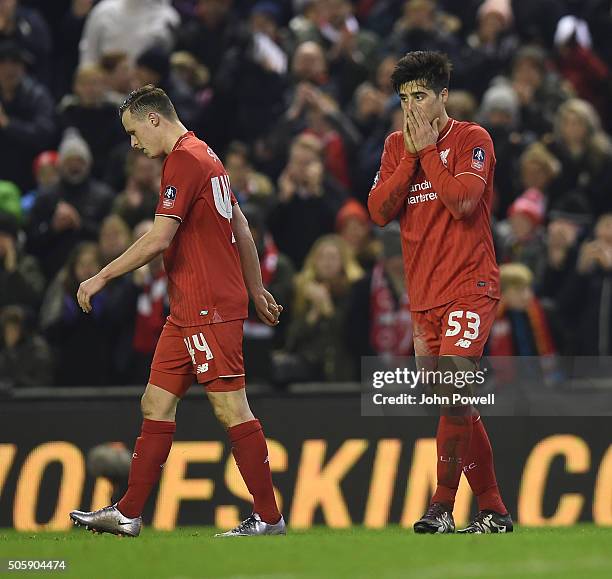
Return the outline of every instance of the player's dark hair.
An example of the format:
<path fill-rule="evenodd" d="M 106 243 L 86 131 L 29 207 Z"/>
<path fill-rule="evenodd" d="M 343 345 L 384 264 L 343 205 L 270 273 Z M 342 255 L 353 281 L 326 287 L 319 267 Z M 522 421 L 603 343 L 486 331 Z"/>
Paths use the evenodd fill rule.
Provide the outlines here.
<path fill-rule="evenodd" d="M 176 120 L 177 116 L 176 111 L 171 101 L 165 92 L 161 88 L 155 87 L 152 83 L 134 90 L 130 93 L 119 108 L 120 119 L 126 110 L 129 110 L 132 115 L 136 117 L 141 118 L 150 112 L 156 112 L 170 120 Z"/>
<path fill-rule="evenodd" d="M 444 88 L 449 88 L 452 65 L 446 54 L 440 52 L 426 51 L 415 51 L 408 53 L 398 61 L 391 77 L 394 89 L 398 93 L 402 85 L 408 82 L 419 81 L 426 88 L 432 90 L 438 95 Z"/>

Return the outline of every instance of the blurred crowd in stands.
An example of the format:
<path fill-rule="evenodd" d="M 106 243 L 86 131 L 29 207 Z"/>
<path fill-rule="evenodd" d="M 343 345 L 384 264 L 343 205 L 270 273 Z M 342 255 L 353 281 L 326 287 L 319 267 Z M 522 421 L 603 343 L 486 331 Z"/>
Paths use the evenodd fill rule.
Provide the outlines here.
<path fill-rule="evenodd" d="M 478 122 L 492 134 L 497 160 L 492 224 L 501 272 L 502 298 L 487 350 L 492 355 L 608 355 L 612 353 L 612 158 L 611 131 L 612 0 L 142 0 L 0 0 L 0 382 L 9 387 L 142 384 L 168 310 L 165 275 L 161 258 L 107 286 L 93 301 L 93 313 L 83 315 L 74 297 L 80 282 L 95 274 L 150 228 L 158 196 L 162 162 L 130 149 L 116 109 L 129 91 L 150 82 L 165 89 L 184 124 L 213 147 L 227 167 L 233 190 L 249 220 L 260 257 L 264 283 L 285 308 L 280 326 L 269 329 L 252 315 L 245 325 L 245 352 L 248 380 L 282 386 L 295 381 L 342 381 L 358 379 L 361 355 L 411 355 L 412 349 L 410 305 L 404 284 L 399 229 L 395 223 L 380 231 L 370 223 L 364 204 L 378 167 L 386 134 L 402 128 L 402 113 L 389 78 L 396 61 L 410 50 L 446 51 L 454 63 L 448 109 L 451 118 Z"/>

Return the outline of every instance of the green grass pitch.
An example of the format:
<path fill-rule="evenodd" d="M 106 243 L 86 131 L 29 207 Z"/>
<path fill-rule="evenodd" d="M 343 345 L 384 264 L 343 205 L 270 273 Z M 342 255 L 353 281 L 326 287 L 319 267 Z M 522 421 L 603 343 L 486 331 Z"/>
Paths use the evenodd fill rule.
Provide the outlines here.
<path fill-rule="evenodd" d="M 146 528 L 138 539 L 120 538 L 109 535 L 93 535 L 80 528 L 64 533 L 18 533 L 12 530 L 0 529 L 0 576 L 4 576 L 8 559 L 64 559 L 67 563 L 67 571 L 12 572 L 6 575 L 16 577 L 72 577 L 82 579 L 112 579 L 122 577 L 154 579 L 192 579 L 201 578 L 266 579 L 339 578 L 395 579 L 416 578 L 420 579 L 563 578 L 612 578 L 612 528 L 579 525 L 571 528 L 518 528 L 512 535 L 448 536 L 414 535 L 412 531 L 396 527 L 374 530 L 357 527 L 346 530 L 331 530 L 321 527 L 305 531 L 294 531 L 285 537 L 213 539 L 213 528 L 187 527 L 171 532 L 156 532 Z"/>

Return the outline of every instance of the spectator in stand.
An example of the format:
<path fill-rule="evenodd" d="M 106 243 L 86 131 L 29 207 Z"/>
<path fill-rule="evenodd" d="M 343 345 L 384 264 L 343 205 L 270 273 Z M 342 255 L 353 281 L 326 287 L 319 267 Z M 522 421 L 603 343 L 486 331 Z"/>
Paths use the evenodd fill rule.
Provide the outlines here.
<path fill-rule="evenodd" d="M 607 64 L 591 50 L 591 35 L 586 22 L 568 14 L 559 21 L 555 35 L 557 66 L 559 72 L 571 85 L 578 97 L 590 102 L 596 109 L 600 116 L 608 116 L 608 105 L 610 98 L 610 70 Z"/>
<path fill-rule="evenodd" d="M 462 61 L 459 57 L 460 43 L 456 35 L 461 25 L 459 20 L 439 10 L 435 0 L 407 0 L 404 4 L 403 15 L 395 24 L 392 32 L 385 44 L 386 50 L 395 54 L 403 55 L 411 51 L 438 51 L 446 53 L 453 63 L 453 78 L 454 86 L 462 87 L 461 83 L 463 78 Z"/>
<path fill-rule="evenodd" d="M 163 256 L 160 254 L 147 264 L 134 272 L 128 279 L 130 283 L 130 292 L 125 295 L 123 303 L 118 305 L 126 317 L 122 332 L 115 348 L 114 365 L 114 373 L 119 384 L 141 384 L 147 380 L 150 372 L 150 366 L 158 339 L 169 314 L 169 305 L 167 291 L 167 278 L 163 265 Z M 152 228 L 153 222 L 148 219 L 136 225 L 133 231 L 134 240 L 138 239 Z"/>
<path fill-rule="evenodd" d="M 404 273 L 400 230 L 397 222 L 392 222 L 381 231 L 382 253 L 372 270 L 354 284 L 349 300 L 348 312 L 345 324 L 345 339 L 352 356 L 355 375 L 359 376 L 361 356 L 380 356 L 384 357 L 413 355 L 412 324 Z"/>
<path fill-rule="evenodd" d="M 539 280 L 545 266 L 545 247 L 543 221 L 544 223 L 546 200 L 542 192 L 534 188 L 529 188 L 513 202 L 508 211 L 508 218 L 496 225 L 496 250 L 497 258 L 500 263 L 514 262 L 521 263 L 527 266 Z"/>
<path fill-rule="evenodd" d="M 283 314 L 286 323 L 273 327 L 267 326 L 260 321 L 253 307 L 249 304 L 249 316 L 244 325 L 244 352 L 246 373 L 250 376 L 252 380 L 270 382 L 272 378 L 272 364 L 271 355 L 273 350 L 279 348 L 285 343 L 286 331 L 290 323 L 293 297 L 293 287 L 294 269 L 289 258 L 279 251 L 265 223 L 265 214 L 259 206 L 247 202 L 241 208 L 248 221 L 258 254 L 264 287 L 271 292 L 283 307 Z"/>
<path fill-rule="evenodd" d="M 351 250 L 354 256 L 364 271 L 369 272 L 379 258 L 382 248 L 379 240 L 373 238 L 370 218 L 367 209 L 357 200 L 351 198 L 346 201 L 337 214 L 335 224 L 336 233 L 340 236 Z"/>
<path fill-rule="evenodd" d="M 49 66 L 51 62 L 52 39 L 48 25 L 37 10 L 20 4 L 18 0 L 0 0 L 0 42 L 10 40 L 14 42 L 30 55 L 31 59 L 30 65 L 33 74 L 41 81 L 46 83 L 49 79 Z"/>
<path fill-rule="evenodd" d="M 379 45 L 379 41 L 376 35 L 370 31 L 362 29 L 354 13 L 353 4 L 347 0 L 328 0 L 325 4 L 326 18 L 318 22 L 318 28 L 319 38 L 316 39 L 326 50 L 332 76 L 338 79 L 339 87 L 339 103 L 343 106 L 347 104 L 351 98 L 356 87 L 374 73 L 376 66 L 376 58 Z"/>
<path fill-rule="evenodd" d="M 100 0 L 88 14 L 80 45 L 80 65 L 99 63 L 104 54 L 114 51 L 124 51 L 131 59 L 135 59 L 146 50 L 153 46 L 168 50 L 172 49 L 174 42 L 174 34 L 180 23 L 179 15 L 168 0 Z"/>
<path fill-rule="evenodd" d="M 487 347 L 490 356 L 554 356 L 557 351 L 554 330 L 550 316 L 533 292 L 533 274 L 525 264 L 515 263 L 508 263 L 500 266 L 501 298 L 496 318 L 492 327 Z"/>
<path fill-rule="evenodd" d="M 283 38 L 279 31 L 280 9 L 274 2 L 258 2 L 253 6 L 247 25 L 241 32 L 236 44 L 226 52 L 216 75 L 214 85 L 216 93 L 216 109 L 226 121 L 226 129 L 237 138 L 246 142 L 252 142 L 258 137 L 265 134 L 282 114 L 284 108 L 283 95 L 285 91 L 288 65 L 288 57 L 285 50 Z M 240 89 L 236 90 L 236 78 L 240 78 Z M 249 98 L 244 100 L 244 94 L 248 94 Z"/>
<path fill-rule="evenodd" d="M 292 108 L 300 108 L 300 100 L 294 100 L 301 95 L 296 95 L 297 91 L 304 82 L 318 88 L 327 94 L 335 98 L 338 98 L 338 87 L 334 79 L 330 78 L 329 65 L 325 53 L 321 45 L 313 41 L 306 41 L 298 46 L 293 54 L 291 65 L 291 79 L 292 83 L 286 95 L 286 102 Z"/>
<path fill-rule="evenodd" d="M 525 46 L 518 50 L 512 65 L 511 84 L 519 100 L 521 111 L 521 117 L 522 125 L 529 128 L 540 136 L 552 129 L 554 122 L 555 114 L 559 107 L 570 95 L 568 88 L 555 73 L 549 71 L 547 67 L 546 54 L 541 48 L 534 46 Z"/>
<path fill-rule="evenodd" d="M 278 202 L 270 216 L 270 229 L 280 250 L 289 256 L 295 266 L 300 267 L 311 246 L 321 235 L 332 232 L 336 214 L 344 200 L 344 193 L 325 174 L 322 159 L 322 147 L 319 139 L 312 135 L 297 136 L 291 146 L 289 159 L 285 168 L 279 177 L 277 189 Z"/>
<path fill-rule="evenodd" d="M 150 158 L 137 149 L 130 149 L 127 155 L 125 166 L 126 178 L 126 187 L 115 199 L 113 205 L 113 212 L 118 214 L 126 222 L 130 228 L 134 228 L 141 221 L 152 219 L 158 202 L 161 182 L 161 172 L 162 164 L 160 160 Z"/>
<path fill-rule="evenodd" d="M 28 57 L 20 46 L 10 41 L 0 42 L 0 151 L 0 178 L 15 182 L 21 190 L 26 190 L 33 186 L 32 171 L 32 163 L 36 155 L 50 145 L 54 137 L 55 127 L 52 96 L 45 87 L 27 75 L 25 67 Z"/>
<path fill-rule="evenodd" d="M 506 72 L 519 45 L 519 38 L 512 32 L 513 17 L 511 0 L 487 0 L 479 6 L 477 13 L 477 28 L 466 38 L 468 48 L 465 52 L 464 58 L 468 60 L 466 74 L 469 79 L 469 88 L 480 100 L 494 76 Z"/>
<path fill-rule="evenodd" d="M 476 115 L 478 106 L 475 97 L 471 92 L 462 90 L 453 90 L 449 95 L 446 105 L 447 114 L 454 119 L 460 121 L 474 122 Z"/>
<path fill-rule="evenodd" d="M 559 310 L 568 328 L 572 328 L 572 342 L 570 353 L 577 355 L 608 356 L 612 354 L 612 213 L 601 215 L 595 226 L 594 239 L 583 242 L 580 248 L 575 271 L 560 292 L 558 299 Z"/>
<path fill-rule="evenodd" d="M 141 54 L 136 60 L 132 88 L 137 88 L 149 84 L 162 88 L 172 101 L 182 121 L 188 126 L 198 126 L 200 115 L 198 104 L 195 99 L 195 95 L 191 88 L 178 77 L 172 73 L 170 65 L 170 52 L 163 48 L 154 45 Z"/>
<path fill-rule="evenodd" d="M 537 292 L 539 296 L 552 300 L 556 303 L 560 292 L 575 269 L 578 254 L 578 250 L 592 223 L 592 216 L 589 204 L 580 193 L 570 193 L 558 201 L 548 213 L 548 224 L 546 238 L 546 263 L 541 277 L 538 281 Z"/>
<path fill-rule="evenodd" d="M 98 244 L 99 250 L 100 260 L 103 267 L 112 261 L 124 252 L 132 243 L 132 233 L 128 224 L 117 214 L 111 214 L 104 218 L 100 228 Z"/>
<path fill-rule="evenodd" d="M 105 74 L 105 80 L 107 89 L 106 98 L 118 108 L 132 89 L 132 81 L 134 72 L 133 68 L 133 64 L 126 53 L 117 51 L 113 51 L 102 55 L 99 64 Z"/>
<path fill-rule="evenodd" d="M 4 212 L 0 212 L 0 307 L 12 304 L 18 304 L 36 310 L 40 304 L 45 286 L 45 279 L 35 258 L 24 253 L 19 242 L 19 225 L 15 216 Z"/>
<path fill-rule="evenodd" d="M 89 242 L 78 244 L 73 250 L 66 263 L 47 290 L 41 309 L 40 326 L 53 349 L 56 362 L 55 383 L 59 386 L 72 386 L 105 385 L 109 383 L 110 367 L 110 338 L 108 328 L 108 311 L 106 306 L 107 292 L 103 290 L 92 298 L 93 312 L 89 315 L 84 315 L 75 299 L 79 284 L 99 272 L 101 267 L 97 244 Z"/>
<path fill-rule="evenodd" d="M 51 191 L 59 182 L 60 178 L 58 163 L 58 154 L 56 150 L 44 151 L 35 157 L 33 164 L 33 172 L 37 186 L 21 197 L 21 207 L 24 215 L 28 215 L 36 200 L 39 196 Z"/>
<path fill-rule="evenodd" d="M 80 241 L 97 239 L 100 221 L 109 213 L 112 203 L 113 193 L 107 185 L 92 178 L 90 174 L 92 159 L 90 150 L 86 143 L 75 129 L 67 129 L 58 150 L 61 180 L 50 192 L 39 197 L 32 208 L 28 233 L 29 251 L 39 259 L 47 278 L 51 279 L 64 264 L 69 254 Z"/>
<path fill-rule="evenodd" d="M 591 104 L 581 99 L 569 99 L 558 109 L 553 139 L 547 147 L 561 161 L 561 171 L 554 185 L 554 189 L 559 195 L 576 190 L 581 191 L 588 200 L 596 215 L 612 211 L 612 197 L 609 192 L 609 185 L 612 181 L 612 145 L 609 137 L 601 128 L 599 117 Z"/>
<path fill-rule="evenodd" d="M 97 178 L 101 178 L 104 174 L 106 167 L 108 152 L 114 147 L 126 139 L 117 111 L 116 104 L 110 100 L 107 89 L 106 73 L 99 65 L 87 65 L 78 69 L 74 77 L 73 94 L 65 95 L 58 107 L 58 120 L 62 130 L 72 127 L 76 128 L 87 143 L 91 152 L 93 161 L 92 170 L 92 175 Z"/>
<path fill-rule="evenodd" d="M 505 216 L 509 207 L 516 195 L 516 191 L 519 186 L 516 177 L 519 172 L 519 158 L 529 138 L 523 135 L 523 128 L 520 121 L 520 106 L 518 98 L 515 92 L 509 84 L 499 78 L 485 93 L 482 99 L 476 120 L 489 132 L 494 143 L 496 156 L 495 179 L 495 196 L 493 202 L 493 213 L 501 219 Z M 451 95 L 457 92 L 452 90 Z"/>
<path fill-rule="evenodd" d="M 178 49 L 187 51 L 194 55 L 209 70 L 211 77 L 214 81 L 222 59 L 228 50 L 235 45 L 239 36 L 240 28 L 237 20 L 231 12 L 232 0 L 196 0 L 194 18 L 185 21 L 178 35 Z"/>
<path fill-rule="evenodd" d="M 520 158 L 520 177 L 521 181 L 520 186 L 523 191 L 534 189 L 538 191 L 544 195 L 546 199 L 546 205 L 549 206 L 557 200 L 562 192 L 555 185 L 555 180 L 559 175 L 561 171 L 561 164 L 557 158 L 543 145 L 539 141 L 529 146 L 523 153 Z"/>
<path fill-rule="evenodd" d="M 224 164 L 230 178 L 233 193 L 240 203 L 248 202 L 259 207 L 267 213 L 273 201 L 274 187 L 271 181 L 265 174 L 258 172 L 254 169 L 249 157 L 249 150 L 247 145 L 238 141 L 234 141 L 229 146 L 225 157 Z"/>
<path fill-rule="evenodd" d="M 71 0 L 70 8 L 64 15 L 59 24 L 59 29 L 55 32 L 54 65 L 55 79 L 53 86 L 55 95 L 60 98 L 71 90 L 75 73 L 79 64 L 79 48 L 86 20 L 94 4 L 94 0 Z"/>
<path fill-rule="evenodd" d="M 16 305 L 10 305 L 0 310 L 0 391 L 6 388 L 15 388 L 39 386 L 51 386 L 53 382 L 53 360 L 50 348 L 45 339 L 37 333 L 31 317 L 25 309 Z"/>
<path fill-rule="evenodd" d="M 356 379 L 343 333 L 349 296 L 354 283 L 364 275 L 362 270 L 342 240 L 337 235 L 326 235 L 317 240 L 306 258 L 303 269 L 295 279 L 295 297 L 292 319 L 284 352 L 274 356 L 275 381 L 281 385 L 299 381 L 343 381 Z"/>

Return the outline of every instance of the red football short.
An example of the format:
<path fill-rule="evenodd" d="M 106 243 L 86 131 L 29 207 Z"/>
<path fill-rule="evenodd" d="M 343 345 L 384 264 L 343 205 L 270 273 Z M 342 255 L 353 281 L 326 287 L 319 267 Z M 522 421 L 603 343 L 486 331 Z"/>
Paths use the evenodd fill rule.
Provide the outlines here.
<path fill-rule="evenodd" d="M 481 357 L 495 317 L 499 301 L 484 295 L 473 295 L 459 298 L 447 304 L 423 311 L 411 312 L 413 325 L 415 356 L 438 356 L 451 355 L 477 359 Z"/>
<path fill-rule="evenodd" d="M 153 357 L 149 382 L 172 393 L 180 398 L 184 395 L 194 381 L 203 384 L 208 392 L 237 391 L 245 386 L 245 376 L 242 347 L 243 333 L 243 319 L 207 325 L 188 327 L 179 327 L 168 319 L 164 326 Z"/>

